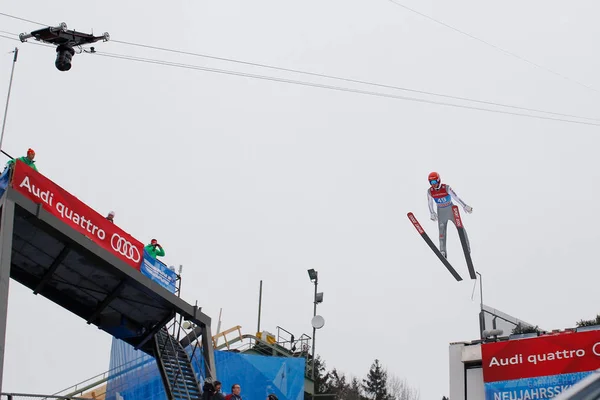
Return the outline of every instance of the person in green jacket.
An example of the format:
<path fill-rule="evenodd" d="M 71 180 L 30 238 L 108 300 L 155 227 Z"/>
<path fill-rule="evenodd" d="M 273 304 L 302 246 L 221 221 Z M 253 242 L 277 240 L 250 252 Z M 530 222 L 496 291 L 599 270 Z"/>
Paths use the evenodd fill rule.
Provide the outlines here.
<path fill-rule="evenodd" d="M 147 251 L 151 258 L 155 259 L 160 256 L 161 257 L 165 255 L 165 251 L 160 244 L 159 245 L 156 239 L 152 239 L 150 244 L 146 245 L 145 247 L 145 251 Z"/>
<path fill-rule="evenodd" d="M 38 171 L 34 161 L 35 155 L 35 151 L 31 148 L 27 150 L 27 155 L 19 158 L 17 159 L 12 159 L 7 162 L 7 167 L 12 168 L 16 162 L 16 160 L 22 161 L 23 162 L 29 166 L 37 172 Z"/>

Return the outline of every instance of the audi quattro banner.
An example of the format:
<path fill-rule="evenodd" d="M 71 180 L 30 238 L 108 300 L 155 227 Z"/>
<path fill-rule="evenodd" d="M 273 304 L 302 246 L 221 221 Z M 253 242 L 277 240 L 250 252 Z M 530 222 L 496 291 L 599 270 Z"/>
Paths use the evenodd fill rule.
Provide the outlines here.
<path fill-rule="evenodd" d="M 486 400 L 515 400 L 546 399 L 554 397 L 588 375 L 594 370 L 600 368 L 600 330 L 574 333 L 564 333 L 525 339 L 482 344 L 482 355 L 483 373 Z"/>
<path fill-rule="evenodd" d="M 171 270 L 164 264 L 158 260 L 151 257 L 145 249 L 143 255 L 143 261 L 139 270 L 153 281 L 159 284 L 174 294 L 176 291 L 176 282 L 177 276 L 175 272 Z"/>
<path fill-rule="evenodd" d="M 49 212 L 71 227 L 87 237 L 139 271 L 143 253 L 143 244 L 106 219 L 101 215 L 59 186 L 54 183 L 22 162 L 17 160 L 14 170 L 12 184 L 13 188 L 36 203 L 42 204 L 43 209 Z"/>

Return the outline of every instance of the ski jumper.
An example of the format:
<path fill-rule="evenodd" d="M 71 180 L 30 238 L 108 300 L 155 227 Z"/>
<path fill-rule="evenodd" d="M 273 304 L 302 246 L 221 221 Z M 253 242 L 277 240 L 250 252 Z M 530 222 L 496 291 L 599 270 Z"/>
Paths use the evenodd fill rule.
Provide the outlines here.
<path fill-rule="evenodd" d="M 446 235 L 448 220 L 455 224 L 452 209 L 453 204 L 452 200 L 455 200 L 458 204 L 464 208 L 468 208 L 467 204 L 456 195 L 449 185 L 443 184 L 439 184 L 436 188 L 430 187 L 427 192 L 429 210 L 433 219 L 435 215 L 434 202 L 437 206 L 437 217 L 439 233 L 440 251 L 445 256 L 447 256 L 446 247 Z M 466 229 L 465 232 L 465 236 L 468 248 L 470 253 L 470 246 Z"/>

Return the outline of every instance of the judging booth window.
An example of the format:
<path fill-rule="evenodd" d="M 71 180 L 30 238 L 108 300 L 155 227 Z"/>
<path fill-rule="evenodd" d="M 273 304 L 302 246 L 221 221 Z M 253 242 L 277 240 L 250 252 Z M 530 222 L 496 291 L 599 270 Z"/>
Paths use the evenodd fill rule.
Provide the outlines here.
<path fill-rule="evenodd" d="M 466 365 L 465 368 L 465 379 L 466 393 L 465 400 L 485 400 L 485 391 L 483 379 L 483 370 L 481 364 L 477 364 L 472 366 Z"/>

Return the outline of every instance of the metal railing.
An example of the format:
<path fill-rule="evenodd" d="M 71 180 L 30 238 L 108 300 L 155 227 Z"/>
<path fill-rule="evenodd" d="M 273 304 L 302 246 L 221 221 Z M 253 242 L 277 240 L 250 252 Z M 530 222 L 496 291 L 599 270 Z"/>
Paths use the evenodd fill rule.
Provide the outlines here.
<path fill-rule="evenodd" d="M 51 395 L 57 398 L 74 398 L 71 396 L 74 396 L 95 388 L 113 378 L 117 377 L 154 361 L 154 358 L 145 355 L 140 357 L 106 371 L 62 390 Z"/>
<path fill-rule="evenodd" d="M 49 396 L 42 396 L 51 399 L 75 399 L 75 396 L 88 392 L 113 379 L 126 374 L 155 361 L 154 357 L 145 354 L 137 358 L 128 362 L 115 367 L 64 389 Z M 167 331 L 179 340 L 180 333 L 186 331 L 181 325 L 181 319 L 173 318 L 166 326 Z M 164 352 L 164 347 L 168 344 L 165 342 L 160 350 Z M 3 396 L 0 400 L 11 400 Z M 100 395 L 104 395 L 105 387 Z M 14 400 L 18 400 L 15 396 Z"/>
<path fill-rule="evenodd" d="M 179 266 L 179 272 L 176 272 L 174 266 L 168 266 L 163 262 L 157 259 L 154 260 L 159 263 L 167 269 L 168 269 L 174 272 L 176 277 L 175 280 L 176 280 L 175 285 L 175 293 L 173 293 L 179 297 L 181 297 L 181 284 L 182 276 L 181 278 L 182 265 Z"/>
<path fill-rule="evenodd" d="M 277 339 L 276 343 L 281 346 L 291 351 L 295 351 L 295 345 L 294 341 L 295 337 L 292 333 L 281 327 L 277 325 Z"/>
<path fill-rule="evenodd" d="M 0 393 L 0 399 L 3 400 L 46 400 L 46 399 L 50 400 L 54 399 L 61 400 L 90 400 L 90 398 L 74 397 L 68 397 L 49 395 L 36 394 L 16 393 Z"/>

